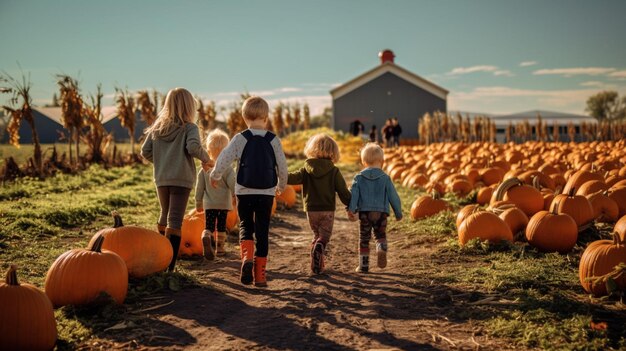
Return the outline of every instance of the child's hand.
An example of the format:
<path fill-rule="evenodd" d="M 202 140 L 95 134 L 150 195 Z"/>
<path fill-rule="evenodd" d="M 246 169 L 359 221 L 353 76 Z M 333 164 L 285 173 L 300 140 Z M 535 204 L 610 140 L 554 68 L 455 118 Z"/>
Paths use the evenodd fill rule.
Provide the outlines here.
<path fill-rule="evenodd" d="M 347 215 L 349 220 L 352 221 L 356 221 L 357 219 L 357 218 L 356 214 L 348 210 L 347 211 Z"/>
<path fill-rule="evenodd" d="M 211 178 L 210 183 L 212 188 L 217 188 L 218 181 Z"/>
<path fill-rule="evenodd" d="M 277 188 L 276 189 L 275 194 L 277 195 L 275 196 L 280 196 L 282 192 Z"/>
<path fill-rule="evenodd" d="M 206 163 L 204 162 L 202 162 L 202 167 L 205 172 L 208 172 L 211 168 L 213 166 L 212 161 L 210 161 Z"/>

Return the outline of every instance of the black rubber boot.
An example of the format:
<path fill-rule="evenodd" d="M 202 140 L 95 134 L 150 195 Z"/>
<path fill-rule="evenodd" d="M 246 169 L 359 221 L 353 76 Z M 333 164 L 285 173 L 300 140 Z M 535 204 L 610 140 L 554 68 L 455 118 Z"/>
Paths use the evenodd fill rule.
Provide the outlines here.
<path fill-rule="evenodd" d="M 173 272 L 174 270 L 177 259 L 179 249 L 181 241 L 181 237 L 177 235 L 168 234 L 168 238 L 172 246 L 173 252 L 172 260 L 171 261 L 168 270 L 169 272 Z"/>

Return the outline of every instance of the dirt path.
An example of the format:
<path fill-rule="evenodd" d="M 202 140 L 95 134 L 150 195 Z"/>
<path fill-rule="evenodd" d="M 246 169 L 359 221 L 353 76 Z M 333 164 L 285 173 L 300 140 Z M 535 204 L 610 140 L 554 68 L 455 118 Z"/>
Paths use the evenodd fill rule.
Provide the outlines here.
<path fill-rule="evenodd" d="M 482 336 L 479 328 L 470 321 L 454 317 L 454 303 L 447 298 L 450 292 L 408 278 L 404 270 L 416 260 L 430 260 L 427 252 L 408 251 L 416 249 L 396 249 L 391 236 L 388 268 L 382 270 L 372 266 L 370 274 L 355 274 L 357 247 L 357 223 L 346 221 L 344 211 L 338 211 L 325 275 L 310 275 L 308 249 L 311 237 L 305 214 L 300 210 L 280 211 L 273 220 L 271 228 L 271 242 L 268 273 L 269 288 L 245 287 L 238 282 L 239 263 L 235 237 L 229 238 L 227 255 L 213 262 L 200 260 L 182 261 L 182 265 L 201 281 L 201 287 L 186 288 L 167 297 L 172 303 L 149 312 L 149 324 L 142 326 L 144 335 L 136 341 L 116 343 L 118 348 L 138 348 L 206 350 L 295 349 L 322 350 L 349 350 L 394 349 L 417 350 L 450 349 L 503 349 L 503 343 Z M 151 338 L 144 334 L 146 329 L 150 329 Z"/>

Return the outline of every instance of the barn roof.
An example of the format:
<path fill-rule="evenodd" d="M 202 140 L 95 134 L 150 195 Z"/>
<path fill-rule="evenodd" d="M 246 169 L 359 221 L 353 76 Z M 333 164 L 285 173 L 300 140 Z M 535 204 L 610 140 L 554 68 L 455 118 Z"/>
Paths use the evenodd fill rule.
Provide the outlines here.
<path fill-rule="evenodd" d="M 62 126 L 63 125 L 62 116 L 62 107 L 33 107 L 33 110 L 37 111 L 40 114 L 52 120 Z M 101 113 L 103 117 L 102 122 L 104 124 L 117 117 L 117 111 L 116 106 L 105 106 L 101 108 Z"/>
<path fill-rule="evenodd" d="M 391 73 L 442 99 L 446 99 L 448 92 L 449 91 L 401 67 L 392 62 L 385 62 L 340 86 L 337 87 L 330 91 L 330 93 L 334 99 L 341 97 L 386 73 Z"/>

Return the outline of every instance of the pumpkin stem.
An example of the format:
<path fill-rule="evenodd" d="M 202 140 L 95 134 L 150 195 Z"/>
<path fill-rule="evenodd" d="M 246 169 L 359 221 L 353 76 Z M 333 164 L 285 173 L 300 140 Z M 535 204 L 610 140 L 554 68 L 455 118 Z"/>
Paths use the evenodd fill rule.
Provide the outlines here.
<path fill-rule="evenodd" d="M 576 188 L 574 187 L 572 187 L 569 192 L 568 196 L 570 197 L 574 197 L 575 196 Z"/>
<path fill-rule="evenodd" d="M 613 244 L 617 246 L 622 246 L 626 244 L 622 239 L 618 232 L 613 232 Z"/>
<path fill-rule="evenodd" d="M 88 248 L 90 251 L 97 252 L 101 252 L 102 245 L 104 241 L 105 237 L 104 236 L 100 234 L 96 239 L 92 245 L 92 246 Z"/>
<path fill-rule="evenodd" d="M 113 215 L 114 221 L 114 226 L 112 227 L 116 228 L 123 227 L 124 225 L 122 221 L 122 219 L 118 212 L 114 210 L 114 211 L 111 212 L 112 217 Z"/>
<path fill-rule="evenodd" d="M 9 285 L 14 286 L 18 286 L 19 284 L 17 277 L 16 269 L 16 265 L 11 265 L 8 270 L 6 276 L 6 284 Z"/>
<path fill-rule="evenodd" d="M 434 189 L 433 189 L 431 193 L 431 197 L 434 199 L 440 199 L 440 196 L 439 192 Z"/>

